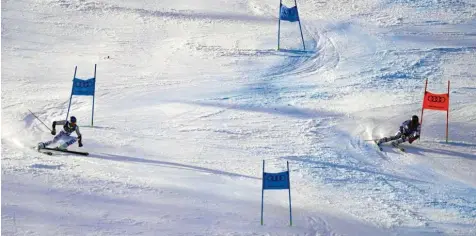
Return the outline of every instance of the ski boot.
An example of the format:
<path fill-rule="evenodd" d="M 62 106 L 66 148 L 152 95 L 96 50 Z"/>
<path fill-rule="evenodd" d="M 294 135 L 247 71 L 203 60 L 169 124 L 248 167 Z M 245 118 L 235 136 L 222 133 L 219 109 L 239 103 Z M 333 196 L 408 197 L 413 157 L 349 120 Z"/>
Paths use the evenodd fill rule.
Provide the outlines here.
<path fill-rule="evenodd" d="M 38 143 L 37 149 L 39 152 L 41 148 L 42 149 L 45 148 L 45 144 L 43 142 L 39 142 L 41 143 Z"/>
<path fill-rule="evenodd" d="M 397 140 L 392 142 L 391 141 L 391 145 L 394 147 L 399 149 L 400 151 L 405 152 L 405 149 L 404 148 L 399 146 L 399 144 L 403 143 L 400 141 L 399 143 L 399 140 Z"/>
<path fill-rule="evenodd" d="M 377 146 L 378 145 L 381 145 L 383 143 L 388 142 L 388 138 L 387 137 L 383 137 L 385 138 L 382 138 L 376 141 Z"/>
<path fill-rule="evenodd" d="M 62 150 L 67 150 L 68 144 L 66 143 L 64 143 L 60 145 L 57 147 L 57 149 Z"/>

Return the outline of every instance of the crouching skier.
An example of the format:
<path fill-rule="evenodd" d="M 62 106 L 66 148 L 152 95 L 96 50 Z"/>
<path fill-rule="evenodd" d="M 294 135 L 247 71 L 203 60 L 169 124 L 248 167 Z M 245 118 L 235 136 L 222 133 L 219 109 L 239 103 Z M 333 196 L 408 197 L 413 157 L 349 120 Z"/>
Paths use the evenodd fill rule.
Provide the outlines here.
<path fill-rule="evenodd" d="M 53 140 L 52 140 L 45 142 L 40 142 L 38 145 L 38 150 L 42 149 L 49 145 L 56 143 L 61 140 L 62 140 L 66 141 L 57 147 L 59 149 L 66 150 L 68 146 L 69 146 L 77 141 L 78 141 L 79 147 L 82 147 L 82 137 L 78 127 L 76 123 L 77 121 L 76 117 L 72 116 L 71 115 L 70 120 L 71 121 L 63 120 L 57 121 L 53 121 L 51 134 L 56 135 Z M 63 128 L 57 136 L 55 126 L 58 125 L 63 125 Z M 76 132 L 78 138 L 70 136 L 72 132 Z"/>
<path fill-rule="evenodd" d="M 393 136 L 381 138 L 382 139 L 377 140 L 377 145 L 388 142 L 392 141 L 392 146 L 396 147 L 400 144 L 407 141 L 411 144 L 414 141 L 420 137 L 420 133 L 421 127 L 418 116 L 414 115 L 413 115 L 411 119 L 412 120 L 407 120 L 402 123 L 398 132 Z"/>

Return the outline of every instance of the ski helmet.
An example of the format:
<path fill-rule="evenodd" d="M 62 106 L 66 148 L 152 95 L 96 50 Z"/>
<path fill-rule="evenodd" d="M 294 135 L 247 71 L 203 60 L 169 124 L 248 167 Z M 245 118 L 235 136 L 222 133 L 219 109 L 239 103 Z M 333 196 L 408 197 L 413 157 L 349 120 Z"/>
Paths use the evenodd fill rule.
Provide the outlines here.
<path fill-rule="evenodd" d="M 411 119 L 412 123 L 414 124 L 418 124 L 419 123 L 419 119 L 417 115 L 413 115 Z"/>
<path fill-rule="evenodd" d="M 72 123 L 76 123 L 77 121 L 77 120 L 75 116 L 71 116 L 70 119 L 71 124 Z"/>

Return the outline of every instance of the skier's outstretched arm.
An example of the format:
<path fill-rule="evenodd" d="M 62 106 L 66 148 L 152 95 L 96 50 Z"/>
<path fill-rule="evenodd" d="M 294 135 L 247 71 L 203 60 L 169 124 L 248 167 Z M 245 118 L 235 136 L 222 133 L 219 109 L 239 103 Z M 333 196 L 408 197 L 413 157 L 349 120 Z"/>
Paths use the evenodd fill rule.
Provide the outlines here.
<path fill-rule="evenodd" d="M 409 143 L 411 143 L 420 137 L 421 125 L 418 125 L 416 130 L 410 135 L 409 139 Z"/>
<path fill-rule="evenodd" d="M 79 126 L 77 126 L 76 129 L 76 133 L 78 137 L 78 143 L 79 147 L 82 147 L 83 146 L 82 141 L 82 136 L 79 130 Z"/>
<path fill-rule="evenodd" d="M 55 126 L 58 125 L 62 125 L 66 124 L 66 120 L 60 120 L 58 121 L 53 121 L 52 125 L 52 129 L 51 134 L 54 135 L 56 134 L 56 131 Z"/>

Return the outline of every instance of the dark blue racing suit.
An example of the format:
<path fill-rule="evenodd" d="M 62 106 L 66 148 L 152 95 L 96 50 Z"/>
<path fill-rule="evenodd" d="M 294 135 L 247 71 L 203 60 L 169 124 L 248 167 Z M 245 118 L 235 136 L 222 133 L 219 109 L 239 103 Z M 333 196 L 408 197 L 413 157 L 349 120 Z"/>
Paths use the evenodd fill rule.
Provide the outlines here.
<path fill-rule="evenodd" d="M 401 124 L 400 128 L 397 133 L 393 136 L 387 137 L 381 138 L 383 139 L 378 140 L 378 144 L 379 144 L 392 141 L 392 145 L 398 145 L 402 143 L 407 141 L 411 143 L 420 137 L 420 134 L 421 126 L 419 123 L 415 125 L 414 123 L 413 125 L 411 120 L 406 120 Z"/>

